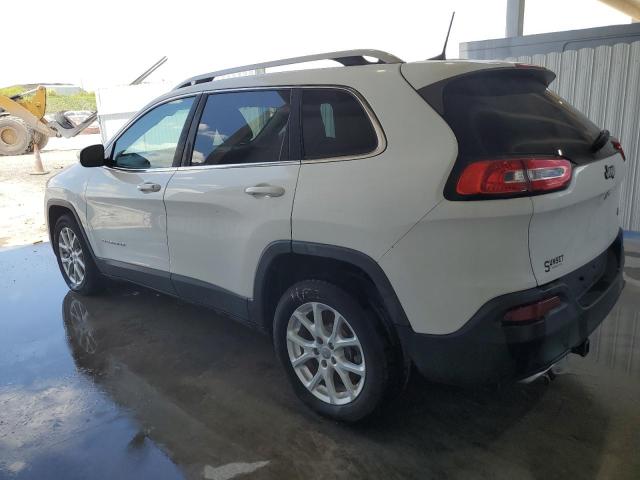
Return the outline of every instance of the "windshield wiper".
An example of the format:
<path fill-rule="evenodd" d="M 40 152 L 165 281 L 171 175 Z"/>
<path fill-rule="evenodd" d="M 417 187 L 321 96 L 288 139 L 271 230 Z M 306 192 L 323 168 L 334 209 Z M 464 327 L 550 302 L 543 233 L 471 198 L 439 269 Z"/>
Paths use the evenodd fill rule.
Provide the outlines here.
<path fill-rule="evenodd" d="M 607 129 L 602 129 L 591 145 L 591 149 L 592 153 L 595 153 L 602 149 L 607 143 L 610 137 L 610 133 Z"/>

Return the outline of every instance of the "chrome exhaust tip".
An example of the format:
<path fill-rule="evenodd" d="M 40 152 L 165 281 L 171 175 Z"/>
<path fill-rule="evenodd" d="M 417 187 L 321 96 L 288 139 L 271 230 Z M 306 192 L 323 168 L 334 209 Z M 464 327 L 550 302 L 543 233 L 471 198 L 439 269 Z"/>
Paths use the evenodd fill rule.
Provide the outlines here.
<path fill-rule="evenodd" d="M 542 377 L 548 376 L 551 380 L 551 376 L 555 377 L 555 375 L 552 370 L 552 369 L 555 364 L 546 369 L 518 381 L 518 383 L 523 384 L 530 384 Z M 548 374 L 551 373 L 551 375 Z"/>
<path fill-rule="evenodd" d="M 552 381 L 555 377 L 564 373 L 567 371 L 568 358 L 565 356 L 553 364 L 543 370 L 523 379 L 519 380 L 518 383 L 525 384 L 529 384 L 543 377 L 547 379 L 548 382 Z"/>

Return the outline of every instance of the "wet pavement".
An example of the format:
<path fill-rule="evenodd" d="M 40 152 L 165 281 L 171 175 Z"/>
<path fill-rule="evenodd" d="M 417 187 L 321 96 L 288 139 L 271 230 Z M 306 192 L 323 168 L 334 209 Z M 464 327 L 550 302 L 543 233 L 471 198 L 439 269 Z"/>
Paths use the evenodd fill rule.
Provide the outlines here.
<path fill-rule="evenodd" d="M 361 426 L 344 426 L 319 418 L 297 401 L 276 361 L 268 339 L 215 313 L 144 289 L 113 282 L 107 293 L 87 299 L 68 292 L 48 244 L 0 250 L 0 478 L 58 479 L 201 478 L 220 480 L 234 478 L 351 478 L 503 478 L 516 479 L 593 478 L 640 479 L 640 242 L 628 242 L 626 290 L 609 317 L 592 337 L 592 351 L 586 359 L 571 355 L 562 374 L 550 383 L 543 381 L 500 389 L 464 390 L 432 384 L 414 375 L 404 396 L 386 413 Z"/>

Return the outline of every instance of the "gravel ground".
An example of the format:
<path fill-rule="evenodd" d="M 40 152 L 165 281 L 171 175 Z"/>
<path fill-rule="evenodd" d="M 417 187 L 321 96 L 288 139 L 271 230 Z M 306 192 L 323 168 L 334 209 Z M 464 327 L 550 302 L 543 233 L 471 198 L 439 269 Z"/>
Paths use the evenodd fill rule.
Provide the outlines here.
<path fill-rule="evenodd" d="M 100 135 L 84 135 L 71 139 L 51 139 L 53 150 L 46 149 L 41 155 L 45 170 L 50 172 L 46 175 L 30 175 L 29 172 L 33 170 L 34 160 L 34 155 L 10 156 L 0 156 L 0 247 L 30 244 L 48 240 L 45 222 L 43 202 L 45 187 L 47 180 L 68 166 L 77 162 L 77 150 L 87 145 L 100 142 Z"/>

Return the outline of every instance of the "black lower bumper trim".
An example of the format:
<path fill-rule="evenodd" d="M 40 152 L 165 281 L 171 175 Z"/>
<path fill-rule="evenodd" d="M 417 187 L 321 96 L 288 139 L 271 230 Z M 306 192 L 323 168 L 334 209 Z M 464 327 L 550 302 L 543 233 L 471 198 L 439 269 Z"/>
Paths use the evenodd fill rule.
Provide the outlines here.
<path fill-rule="evenodd" d="M 605 318 L 614 306 L 624 286 L 622 271 L 624 262 L 621 231 L 617 238 L 607 251 L 583 267 L 549 284 L 524 291 L 509 294 L 493 299 L 483 306 L 465 326 L 453 333 L 445 335 L 429 335 L 416 333 L 408 326 L 398 326 L 397 330 L 404 349 L 422 374 L 431 380 L 460 385 L 497 384 L 525 378 L 544 370 L 575 349 L 580 349 L 591 334 Z M 504 325 L 502 321 L 506 312 L 515 307 L 535 302 L 556 295 L 561 298 L 562 304 L 543 319 L 526 325 Z M 588 285 L 581 285 L 588 273 L 598 270 L 598 278 L 592 278 Z"/>

